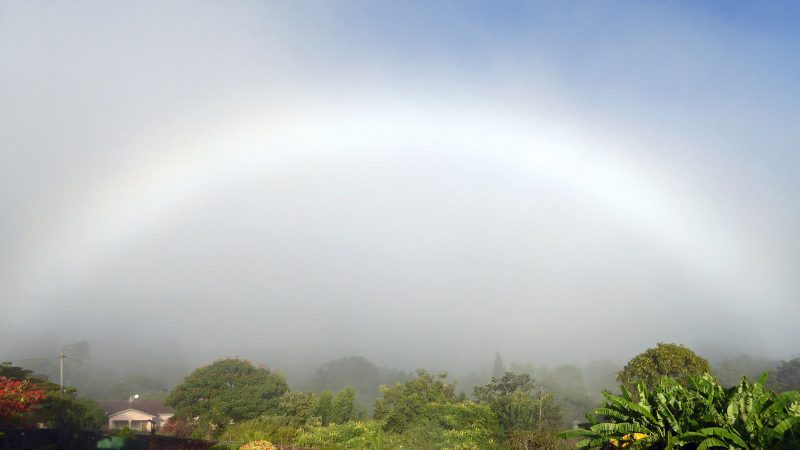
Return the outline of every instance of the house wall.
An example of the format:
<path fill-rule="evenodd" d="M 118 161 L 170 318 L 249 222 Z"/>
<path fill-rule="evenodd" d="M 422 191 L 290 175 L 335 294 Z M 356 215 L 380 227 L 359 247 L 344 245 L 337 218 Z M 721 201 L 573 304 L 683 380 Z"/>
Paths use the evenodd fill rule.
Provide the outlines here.
<path fill-rule="evenodd" d="M 145 431 L 150 431 L 151 427 L 150 421 L 156 417 L 133 409 L 128 411 L 125 411 L 109 416 L 108 427 L 112 429 L 120 429 L 126 427 L 126 426 L 134 430 Z"/>

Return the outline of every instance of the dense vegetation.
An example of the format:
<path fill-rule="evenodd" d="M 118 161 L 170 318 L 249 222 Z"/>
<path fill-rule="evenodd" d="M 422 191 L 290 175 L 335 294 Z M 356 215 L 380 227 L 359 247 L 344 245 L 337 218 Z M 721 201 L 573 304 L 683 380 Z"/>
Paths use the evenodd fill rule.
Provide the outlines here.
<path fill-rule="evenodd" d="M 0 427 L 24 427 L 43 426 L 70 431 L 77 430 L 99 430 L 105 422 L 103 413 L 95 402 L 90 399 L 78 396 L 74 388 L 66 387 L 62 395 L 60 386 L 49 381 L 46 377 L 36 376 L 29 370 L 6 363 L 0 363 Z"/>
<path fill-rule="evenodd" d="M 256 368 L 248 362 L 236 359 L 226 359 L 217 361 L 210 365 L 196 370 L 181 384 L 175 388 L 166 400 L 166 404 L 176 407 L 176 418 L 184 420 L 191 420 L 197 428 L 198 433 L 203 435 L 220 434 L 230 424 L 267 414 L 277 409 L 283 395 L 288 392 L 288 385 L 282 376 L 264 368 Z"/>
<path fill-rule="evenodd" d="M 777 393 L 764 386 L 765 376 L 753 383 L 743 378 L 738 386 L 725 389 L 711 376 L 707 375 L 690 377 L 682 384 L 672 378 L 664 377 L 652 388 L 644 381 L 638 381 L 635 397 L 623 386 L 621 396 L 605 392 L 603 405 L 588 416 L 591 422 L 578 429 L 565 432 L 563 436 L 583 438 L 576 444 L 580 448 L 612 448 L 616 447 L 658 449 L 676 449 L 681 448 L 702 450 L 710 448 L 765 449 L 800 449 L 800 393 L 793 391 Z"/>
<path fill-rule="evenodd" d="M 347 388 L 335 393 L 328 391 L 320 393 L 288 391 L 281 375 L 236 359 L 223 359 L 196 371 L 166 399 L 178 410 L 173 425 L 181 421 L 194 437 L 219 438 L 226 447 L 237 448 L 247 442 L 259 441 L 319 448 L 528 448 L 539 441 L 557 446 L 552 434 L 562 426 L 561 410 L 551 395 L 535 389 L 534 381 L 527 374 L 519 375 L 509 372 L 485 385 L 474 388 L 474 399 L 470 399 L 442 374 L 433 375 L 422 369 L 407 380 L 380 387 L 380 396 L 375 401 L 371 419 L 356 400 L 355 390 Z"/>
<path fill-rule="evenodd" d="M 706 449 L 715 448 L 738 449 L 800 449 L 800 392 L 788 389 L 799 387 L 792 382 L 791 362 L 781 365 L 776 372 L 782 389 L 777 392 L 766 387 L 767 372 L 752 384 L 743 376 L 737 385 L 726 388 L 711 374 L 709 363 L 685 347 L 673 344 L 660 344 L 655 348 L 649 349 L 632 359 L 617 376 L 622 394 L 603 392 L 603 404 L 586 417 L 590 421 L 561 435 L 568 438 L 580 438 L 576 445 L 581 448 Z M 752 364 L 754 360 L 739 358 L 738 364 Z"/>
<path fill-rule="evenodd" d="M 261 440 L 278 444 L 337 449 L 376 448 L 493 448 L 502 449 L 610 448 L 691 449 L 721 448 L 776 449 L 797 448 L 800 431 L 800 393 L 789 391 L 777 393 L 765 385 L 766 375 L 754 383 L 743 379 L 733 387 L 726 387 L 712 375 L 710 363 L 685 347 L 673 344 L 660 344 L 635 357 L 616 374 L 618 394 L 606 389 L 601 393 L 602 401 L 586 417 L 590 420 L 569 431 L 557 433 L 565 428 L 564 406 L 576 408 L 591 402 L 593 398 L 584 392 L 587 384 L 577 366 L 563 366 L 553 369 L 529 367 L 529 371 L 543 376 L 545 382 L 537 382 L 531 374 L 507 371 L 498 353 L 492 368 L 493 376 L 488 383 L 474 386 L 469 396 L 444 374 L 435 375 L 423 370 L 392 385 L 381 385 L 370 415 L 359 406 L 354 389 L 346 389 L 337 393 L 286 392 L 266 413 L 228 426 L 223 433 L 205 435 L 219 437 L 227 447 L 236 448 L 247 442 Z M 329 387 L 327 374 L 342 384 L 346 378 L 340 376 L 362 366 L 366 373 L 357 378 L 362 386 L 374 383 L 378 370 L 362 358 L 345 358 L 327 364 L 315 374 L 314 384 Z M 792 361 L 777 367 L 784 372 L 780 380 L 791 380 Z M 214 364 L 247 365 L 244 361 L 224 360 Z M 195 432 L 208 429 L 195 422 Z"/>
<path fill-rule="evenodd" d="M 164 399 L 178 411 L 161 433 L 219 440 L 221 449 L 237 449 L 248 442 L 252 448 L 268 448 L 272 444 L 334 449 L 390 448 L 535 449 L 598 448 L 700 449 L 711 448 L 783 449 L 798 448 L 800 429 L 800 359 L 776 363 L 744 356 L 712 365 L 686 347 L 674 344 L 660 344 L 632 358 L 623 368 L 598 360 L 583 370 L 573 365 L 546 367 L 514 363 L 506 366 L 499 353 L 483 372 L 456 378 L 419 369 L 413 374 L 378 367 L 361 356 L 340 358 L 321 365 L 307 381 L 297 384 L 303 390 L 291 390 L 283 374 L 239 359 L 223 359 L 195 370 Z M 61 399 L 58 386 L 26 369 L 3 363 L 0 368 L 0 401 L 8 404 L 0 418 L 8 426 L 30 426 L 34 424 L 71 429 L 98 429 L 104 417 L 92 400 L 77 397 L 75 389 L 67 388 Z M 765 372 L 769 373 L 753 383 L 742 377 Z"/>
<path fill-rule="evenodd" d="M 350 388 L 356 392 L 359 405 L 366 409 L 371 409 L 373 404 L 380 396 L 380 386 L 393 384 L 399 381 L 404 381 L 410 378 L 411 374 L 378 366 L 361 356 L 348 356 L 329 361 L 318 368 L 310 379 L 302 384 L 303 389 L 315 392 L 334 391 Z"/>

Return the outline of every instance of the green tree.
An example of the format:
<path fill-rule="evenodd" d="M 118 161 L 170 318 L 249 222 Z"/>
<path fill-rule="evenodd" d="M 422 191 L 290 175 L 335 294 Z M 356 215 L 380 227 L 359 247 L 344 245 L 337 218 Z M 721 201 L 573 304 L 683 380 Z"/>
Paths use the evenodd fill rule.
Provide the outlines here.
<path fill-rule="evenodd" d="M 475 387 L 474 392 L 475 397 L 478 401 L 490 403 L 504 396 L 520 392 L 530 394 L 535 386 L 534 381 L 529 374 L 515 374 L 511 372 L 507 372 L 500 378 L 494 377 L 490 383 L 484 386 Z"/>
<path fill-rule="evenodd" d="M 355 391 L 357 400 L 362 408 L 369 409 L 380 396 L 379 387 L 383 385 L 389 385 L 406 380 L 410 377 L 406 372 L 398 371 L 377 366 L 366 358 L 359 356 L 348 356 L 330 361 L 319 367 L 312 378 L 303 385 L 304 389 L 320 393 L 326 391 L 338 392 L 349 387 Z"/>
<path fill-rule="evenodd" d="M 481 404 L 465 400 L 464 401 L 445 403 L 432 402 L 426 405 L 421 411 L 418 418 L 401 433 L 407 448 L 422 449 L 439 449 L 443 448 L 458 449 L 492 449 L 498 447 L 498 441 L 499 427 L 496 416 L 488 405 Z"/>
<path fill-rule="evenodd" d="M 474 396 L 479 403 L 488 405 L 497 417 L 501 433 L 501 439 L 508 440 L 518 432 L 544 430 L 554 430 L 561 426 L 562 418 L 559 404 L 554 401 L 552 394 L 545 394 L 535 389 L 535 383 L 528 374 L 515 374 L 507 371 L 501 378 L 495 378 L 487 385 L 474 388 Z"/>
<path fill-rule="evenodd" d="M 62 398 L 50 394 L 37 413 L 37 423 L 41 423 L 48 427 L 71 431 L 96 431 L 101 429 L 106 423 L 105 413 L 95 401 L 84 397 L 79 397 L 74 394 L 67 394 Z"/>
<path fill-rule="evenodd" d="M 65 386 L 61 396 L 61 386 L 48 380 L 46 376 L 34 375 L 33 371 L 13 365 L 9 362 L 2 362 L 0 366 L 0 377 L 5 377 L 19 381 L 28 381 L 37 385 L 44 390 L 45 396 L 31 413 L 31 421 L 52 428 L 56 428 L 67 431 L 98 430 L 105 424 L 105 415 L 97 403 L 90 399 L 76 395 L 77 391 L 74 387 Z"/>
<path fill-rule="evenodd" d="M 275 412 L 278 406 L 280 397 L 288 391 L 288 386 L 282 375 L 264 368 L 257 368 L 247 361 L 239 359 L 223 359 L 201 368 L 197 369 L 172 391 L 165 403 L 176 408 L 176 416 L 191 421 L 197 426 L 198 434 L 207 436 L 221 433 L 228 425 Z"/>
<path fill-rule="evenodd" d="M 331 407 L 331 413 L 326 422 L 329 423 L 344 423 L 351 420 L 360 419 L 364 418 L 366 415 L 365 411 L 360 407 L 356 400 L 356 392 L 351 388 L 345 388 L 336 395 L 333 399 Z"/>
<path fill-rule="evenodd" d="M 769 373 L 768 384 L 772 389 L 779 391 L 800 390 L 800 356 L 790 361 L 785 361 L 774 370 Z"/>
<path fill-rule="evenodd" d="M 616 380 L 631 391 L 635 391 L 637 382 L 642 381 L 651 389 L 664 377 L 670 377 L 684 383 L 692 375 L 700 375 L 711 372 L 709 362 L 686 347 L 678 344 L 668 343 L 658 343 L 656 348 L 651 348 L 631 359 L 618 375 Z"/>
<path fill-rule="evenodd" d="M 492 448 L 496 445 L 495 437 L 498 433 L 497 418 L 489 406 L 466 400 L 465 395 L 456 393 L 454 384 L 446 382 L 446 373 L 434 376 L 423 370 L 417 370 L 417 377 L 391 387 L 382 386 L 383 397 L 375 402 L 375 418 L 383 423 L 385 432 L 401 434 L 406 445 L 411 448 Z"/>
<path fill-rule="evenodd" d="M 435 377 L 431 375 L 427 371 L 419 369 L 416 377 L 403 383 L 397 383 L 394 387 L 381 386 L 382 398 L 376 400 L 374 418 L 385 421 L 387 431 L 402 432 L 412 423 L 417 420 L 425 420 L 423 415 L 428 405 L 434 403 L 442 404 L 464 401 L 465 397 L 462 393 L 459 397 L 455 392 L 455 385 L 446 383 L 447 374 L 440 374 Z"/>
<path fill-rule="evenodd" d="M 341 423 L 365 417 L 364 411 L 355 403 L 355 392 L 351 389 L 344 389 L 334 396 L 329 390 L 319 394 L 298 391 L 287 393 L 280 397 L 274 414 L 286 417 L 288 423 L 298 426 L 303 426 L 309 424 L 317 424 L 326 425 L 330 423 Z"/>
<path fill-rule="evenodd" d="M 535 379 L 545 392 L 551 393 L 553 402 L 559 406 L 564 427 L 572 426 L 584 420 L 585 411 L 599 404 L 599 398 L 593 398 L 587 394 L 586 382 L 583 373 L 580 368 L 574 365 L 562 365 L 551 368 L 529 364 L 522 364 L 516 363 L 511 365 L 514 373 L 526 373 Z M 612 375 L 612 384 L 616 386 L 615 376 L 618 369 L 614 368 Z"/>
<path fill-rule="evenodd" d="M 33 377 L 33 371 L 21 367 L 15 366 L 10 362 L 0 362 L 0 377 L 5 377 L 19 381 L 26 380 L 26 379 L 38 384 L 43 381 L 43 377 Z"/>
<path fill-rule="evenodd" d="M 319 407 L 320 401 L 320 396 L 310 392 L 289 392 L 279 397 L 277 405 L 272 414 L 286 417 L 288 423 L 298 427 L 312 423 L 319 422 L 321 416 L 326 413 L 320 411 Z"/>

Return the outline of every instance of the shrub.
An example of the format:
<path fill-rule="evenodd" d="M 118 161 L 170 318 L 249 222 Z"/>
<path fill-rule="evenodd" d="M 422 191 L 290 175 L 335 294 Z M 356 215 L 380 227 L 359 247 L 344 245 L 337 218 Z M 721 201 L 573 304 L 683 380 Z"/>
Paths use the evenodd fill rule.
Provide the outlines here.
<path fill-rule="evenodd" d="M 406 430 L 401 436 L 403 445 L 408 448 L 431 450 L 440 449 L 495 449 L 499 447 L 494 435 L 493 429 L 475 425 L 470 426 L 465 424 L 455 428 L 445 428 L 440 424 L 433 421 L 429 421 L 415 424 Z"/>
<path fill-rule="evenodd" d="M 311 428 L 299 436 L 296 442 L 298 446 L 321 448 L 366 449 L 385 449 L 400 446 L 399 436 L 383 432 L 384 422 L 375 420 L 368 421 L 354 421 L 341 424 L 333 424 Z"/>
<path fill-rule="evenodd" d="M 521 430 L 512 432 L 505 443 L 510 450 L 558 450 L 567 449 L 571 447 L 569 443 L 559 438 L 556 434 L 550 432 Z"/>
<path fill-rule="evenodd" d="M 125 427 L 118 432 L 117 437 L 127 440 L 135 439 L 136 433 L 128 427 Z"/>
<path fill-rule="evenodd" d="M 443 427 L 438 421 L 417 422 L 400 434 L 384 431 L 385 422 L 377 420 L 369 420 L 315 427 L 306 431 L 296 441 L 296 445 L 321 449 L 380 449 L 411 448 L 421 450 L 432 449 L 491 449 L 498 448 L 494 438 L 492 429 L 476 424 L 449 429 Z"/>
<path fill-rule="evenodd" d="M 128 440 L 118 436 L 109 436 L 102 439 L 97 442 L 96 447 L 99 450 L 117 450 L 124 449 Z"/>
<path fill-rule="evenodd" d="M 266 440 L 283 445 L 292 445 L 303 430 L 301 428 L 292 424 L 292 419 L 284 416 L 265 416 L 250 420 L 229 426 L 221 436 L 221 440 L 236 443 L 242 443 L 260 440 Z"/>
<path fill-rule="evenodd" d="M 240 447 L 240 450 L 277 450 L 277 447 L 270 442 L 265 440 L 256 440 L 258 441 L 253 441 L 246 444 Z"/>

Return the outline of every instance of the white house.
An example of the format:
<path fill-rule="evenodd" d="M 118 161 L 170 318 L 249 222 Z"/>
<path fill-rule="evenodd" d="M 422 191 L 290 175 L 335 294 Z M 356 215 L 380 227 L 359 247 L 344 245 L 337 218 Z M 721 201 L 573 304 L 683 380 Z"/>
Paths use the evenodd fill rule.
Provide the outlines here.
<path fill-rule="evenodd" d="M 174 415 L 174 409 L 166 406 L 159 400 L 137 400 L 133 402 L 99 402 L 106 413 L 108 420 L 107 425 L 109 429 L 118 429 L 129 428 L 136 431 L 147 432 L 160 429 L 165 424 L 168 419 Z"/>

